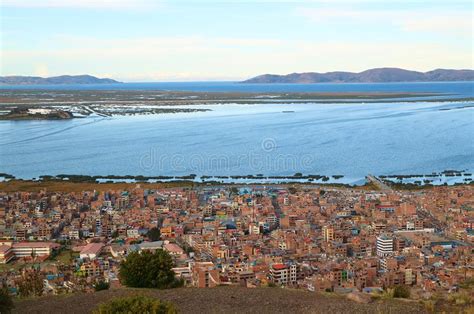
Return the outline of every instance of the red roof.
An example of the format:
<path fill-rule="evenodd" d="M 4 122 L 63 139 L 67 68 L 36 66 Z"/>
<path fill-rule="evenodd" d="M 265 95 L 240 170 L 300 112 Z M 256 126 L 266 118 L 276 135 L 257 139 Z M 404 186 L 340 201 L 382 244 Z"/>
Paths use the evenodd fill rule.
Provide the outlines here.
<path fill-rule="evenodd" d="M 165 249 L 173 253 L 177 253 L 181 254 L 183 253 L 183 249 L 177 245 L 173 243 L 167 243 L 169 244 L 165 244 Z"/>
<path fill-rule="evenodd" d="M 10 248 L 11 250 L 11 247 L 7 245 L 0 245 L 0 254 L 5 254 Z"/>
<path fill-rule="evenodd" d="M 100 243 L 89 243 L 81 250 L 80 254 L 98 254 L 104 246 L 104 244 Z"/>
<path fill-rule="evenodd" d="M 44 247 L 51 248 L 56 248 L 60 246 L 60 245 L 55 243 L 49 242 L 18 242 L 20 243 L 15 243 L 12 245 L 14 249 L 15 248 L 46 248 Z"/>
<path fill-rule="evenodd" d="M 282 270 L 287 268 L 287 266 L 283 264 L 273 264 L 272 267 L 274 270 Z"/>

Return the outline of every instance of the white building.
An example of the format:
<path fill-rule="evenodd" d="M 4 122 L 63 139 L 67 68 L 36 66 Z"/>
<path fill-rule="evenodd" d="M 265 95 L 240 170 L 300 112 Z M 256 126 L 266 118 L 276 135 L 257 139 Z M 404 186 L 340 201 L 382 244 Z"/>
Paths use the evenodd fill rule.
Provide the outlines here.
<path fill-rule="evenodd" d="M 297 282 L 297 269 L 295 264 L 289 265 L 278 263 L 274 264 L 270 267 L 270 271 L 269 273 L 270 279 L 273 283 L 283 285 L 289 284 L 293 284 Z"/>
<path fill-rule="evenodd" d="M 138 230 L 139 229 L 128 229 L 127 232 L 127 237 L 130 238 L 138 238 L 140 236 Z"/>
<path fill-rule="evenodd" d="M 70 230 L 69 233 L 69 239 L 78 240 L 80 237 L 79 231 L 77 230 Z"/>
<path fill-rule="evenodd" d="M 60 245 L 55 243 L 47 242 L 21 242 L 19 243 L 13 243 L 12 247 L 14 255 L 18 258 L 31 257 L 36 257 L 49 256 L 53 249 L 57 249 Z"/>
<path fill-rule="evenodd" d="M 153 252 L 159 249 L 163 249 L 164 242 L 162 241 L 156 241 L 152 242 L 143 242 L 137 245 L 138 250 L 141 251 L 145 251 L 147 250 Z"/>
<path fill-rule="evenodd" d="M 378 237 L 377 236 L 376 245 L 376 250 L 377 254 L 379 257 L 383 257 L 388 256 L 393 254 L 393 238 L 391 238 L 383 234 Z"/>

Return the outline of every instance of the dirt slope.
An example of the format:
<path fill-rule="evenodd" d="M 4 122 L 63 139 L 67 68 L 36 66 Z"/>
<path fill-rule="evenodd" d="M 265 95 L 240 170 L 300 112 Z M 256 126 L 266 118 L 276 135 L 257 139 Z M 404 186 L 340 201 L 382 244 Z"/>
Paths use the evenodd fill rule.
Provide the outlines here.
<path fill-rule="evenodd" d="M 136 294 L 144 294 L 174 302 L 181 313 L 326 313 L 401 313 L 405 314 L 414 313 L 424 313 L 425 309 L 419 303 L 394 300 L 377 301 L 369 304 L 358 304 L 340 296 L 327 296 L 304 291 L 276 288 L 268 288 L 250 289 L 238 287 L 220 287 L 209 289 L 184 288 L 169 290 L 127 289 L 110 290 L 87 294 L 78 294 L 62 296 L 51 296 L 28 300 L 17 301 L 14 313 L 65 313 L 69 314 L 82 313 L 90 313 L 97 305 L 114 297 Z"/>

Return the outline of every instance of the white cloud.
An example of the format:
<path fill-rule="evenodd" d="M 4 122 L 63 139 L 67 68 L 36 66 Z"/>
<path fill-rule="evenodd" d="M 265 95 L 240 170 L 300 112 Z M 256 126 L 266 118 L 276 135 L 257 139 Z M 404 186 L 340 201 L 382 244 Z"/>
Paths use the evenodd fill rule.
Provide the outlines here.
<path fill-rule="evenodd" d="M 340 7 L 336 8 L 307 8 L 301 7 L 294 10 L 296 14 L 316 23 L 324 23 L 328 22 L 345 23 L 355 26 L 360 24 L 377 25 L 381 23 L 394 25 L 403 31 L 416 32 L 447 33 L 452 35 L 456 35 L 473 38 L 473 31 L 472 12 L 463 11 L 426 9 L 422 11 L 398 10 L 380 10 L 368 9 L 364 10 L 355 8 Z"/>
<path fill-rule="evenodd" d="M 177 38 L 169 37 L 161 37 L 99 40 L 80 37 L 63 37 L 55 38 L 41 49 L 33 51 L 29 50 L 3 50 L 3 57 L 6 66 L 1 69 L 3 76 L 16 74 L 27 75 L 34 73 L 36 64 L 44 64 L 51 75 L 86 73 L 99 76 L 107 76 L 127 81 L 147 81 L 236 80 L 264 73 L 274 73 L 281 74 L 312 71 L 321 72 L 338 70 L 361 71 L 369 68 L 389 66 L 425 71 L 440 67 L 449 68 L 472 68 L 469 50 L 452 47 L 439 43 L 413 42 L 398 42 L 392 39 L 374 42 L 352 40 L 338 41 L 284 40 L 245 38 L 219 38 L 190 36 Z"/>
<path fill-rule="evenodd" d="M 5 7 L 34 8 L 77 8 L 100 9 L 131 9 L 155 6 L 161 1 L 147 0 L 0 0 L 0 6 Z"/>
<path fill-rule="evenodd" d="M 35 67 L 34 75 L 42 77 L 48 77 L 49 75 L 49 73 L 48 66 L 44 64 L 40 64 L 36 66 Z"/>
<path fill-rule="evenodd" d="M 464 35 L 468 36 L 473 37 L 473 26 L 472 17 L 460 15 L 455 15 L 451 14 L 440 17 L 438 16 L 434 17 L 430 16 L 421 16 L 416 18 L 404 20 L 401 26 L 404 31 L 428 32 L 433 32 Z"/>

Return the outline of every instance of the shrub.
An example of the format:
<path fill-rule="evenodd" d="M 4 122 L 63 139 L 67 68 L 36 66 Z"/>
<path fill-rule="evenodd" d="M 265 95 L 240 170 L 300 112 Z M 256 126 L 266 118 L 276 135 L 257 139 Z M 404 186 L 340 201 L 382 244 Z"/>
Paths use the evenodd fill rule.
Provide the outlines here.
<path fill-rule="evenodd" d="M 160 240 L 161 235 L 160 231 L 161 230 L 156 227 L 152 227 L 147 233 L 147 237 L 151 240 L 149 241 L 156 241 Z"/>
<path fill-rule="evenodd" d="M 106 303 L 100 304 L 93 314 L 140 314 L 144 313 L 155 314 L 174 314 L 178 312 L 174 304 L 172 303 L 149 297 L 137 295 L 135 296 L 116 298 Z"/>
<path fill-rule="evenodd" d="M 422 303 L 425 309 L 430 313 L 434 313 L 435 311 L 436 306 L 436 302 L 432 300 L 423 300 Z"/>
<path fill-rule="evenodd" d="M 457 305 L 469 305 L 471 302 L 472 304 L 472 299 L 469 295 L 468 293 L 455 293 L 448 296 L 448 301 L 449 301 L 456 304 Z"/>
<path fill-rule="evenodd" d="M 472 287 L 474 287 L 474 278 L 470 278 L 468 279 L 463 282 L 459 284 L 459 287 L 464 289 L 468 289 Z"/>
<path fill-rule="evenodd" d="M 393 296 L 395 298 L 409 298 L 410 296 L 410 288 L 407 286 L 402 285 L 394 287 Z"/>
<path fill-rule="evenodd" d="M 102 280 L 99 280 L 94 286 L 95 291 L 108 290 L 110 286 L 110 283 Z"/>
<path fill-rule="evenodd" d="M 24 273 L 20 279 L 18 279 L 16 283 L 18 287 L 18 292 L 21 297 L 40 296 L 43 294 L 43 278 L 38 271 L 31 271 Z"/>
<path fill-rule="evenodd" d="M 0 313 L 11 313 L 11 312 L 14 307 L 13 301 L 12 300 L 6 288 L 2 288 L 1 290 L 0 288 Z"/>
<path fill-rule="evenodd" d="M 149 251 L 145 251 L 141 253 L 137 252 L 133 252 L 129 254 L 125 261 L 121 262 L 119 276 L 122 283 L 127 286 L 141 288 L 154 288 L 163 289 L 179 287 L 183 285 L 183 281 L 176 279 L 172 269 L 173 263 L 171 256 L 165 250 L 156 250 L 155 253 Z"/>

